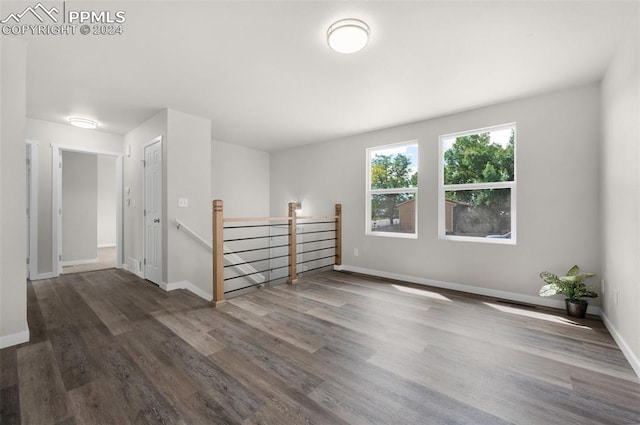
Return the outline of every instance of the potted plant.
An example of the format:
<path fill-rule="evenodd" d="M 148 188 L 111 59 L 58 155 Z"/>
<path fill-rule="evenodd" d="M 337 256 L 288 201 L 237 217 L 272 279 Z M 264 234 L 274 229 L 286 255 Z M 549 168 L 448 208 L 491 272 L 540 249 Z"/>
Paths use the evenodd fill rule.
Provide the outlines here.
<path fill-rule="evenodd" d="M 552 273 L 545 271 L 540 273 L 540 277 L 547 283 L 539 290 L 539 295 L 545 297 L 552 296 L 558 294 L 563 294 L 567 297 L 565 300 L 567 314 L 572 317 L 585 318 L 588 302 L 582 298 L 594 298 L 598 296 L 594 287 L 585 285 L 585 280 L 594 276 L 594 273 L 581 273 L 578 266 L 575 265 L 569 269 L 566 276 L 558 276 Z"/>

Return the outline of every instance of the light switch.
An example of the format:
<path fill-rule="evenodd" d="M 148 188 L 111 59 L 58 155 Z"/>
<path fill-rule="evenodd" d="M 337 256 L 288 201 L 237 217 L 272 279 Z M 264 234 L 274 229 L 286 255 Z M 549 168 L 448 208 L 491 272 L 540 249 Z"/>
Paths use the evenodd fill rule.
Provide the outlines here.
<path fill-rule="evenodd" d="M 188 198 L 179 198 L 178 201 L 178 207 L 184 208 L 188 207 Z"/>

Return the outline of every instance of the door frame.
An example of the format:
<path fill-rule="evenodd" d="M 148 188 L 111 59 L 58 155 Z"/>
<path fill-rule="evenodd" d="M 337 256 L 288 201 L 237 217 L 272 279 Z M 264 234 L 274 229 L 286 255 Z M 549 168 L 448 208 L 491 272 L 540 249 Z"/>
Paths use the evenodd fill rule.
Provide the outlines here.
<path fill-rule="evenodd" d="M 116 158 L 116 185 L 117 189 L 116 200 L 116 268 L 123 268 L 123 186 L 123 153 L 102 150 L 76 146 L 66 145 L 51 144 L 52 150 L 52 168 L 54 177 L 52 184 L 52 241 L 53 269 L 54 277 L 59 276 L 62 272 L 62 263 L 61 259 L 62 245 L 62 217 L 60 209 L 62 205 L 62 169 L 60 165 L 63 151 L 75 152 L 91 154 L 111 156 Z"/>
<path fill-rule="evenodd" d="M 29 255 L 28 262 L 29 279 L 34 280 L 38 279 L 38 191 L 38 178 L 39 164 L 38 160 L 39 146 L 39 141 L 26 139 L 26 145 L 29 150 L 29 157 L 26 159 L 30 160 L 30 181 L 29 206 L 28 218 L 29 232 Z"/>
<path fill-rule="evenodd" d="M 163 136 L 161 135 L 143 144 L 142 149 L 143 167 L 142 180 L 143 195 L 142 236 L 143 259 L 147 259 L 146 226 L 146 193 L 147 189 L 146 178 L 146 164 L 143 162 L 146 161 L 145 151 L 147 147 L 151 146 L 157 143 L 160 143 L 161 162 L 160 173 L 161 173 L 160 180 L 161 184 L 160 189 L 160 200 L 161 204 L 160 213 L 161 226 L 160 233 L 161 240 L 160 247 L 160 255 L 162 265 L 160 273 L 161 277 L 159 285 L 160 286 L 164 283 L 165 275 L 165 264 L 163 244 L 164 242 L 164 230 L 165 228 L 164 211 L 165 200 L 164 195 L 164 153 Z M 143 263 L 141 273 L 144 279 L 148 280 L 146 270 L 146 264 Z"/>

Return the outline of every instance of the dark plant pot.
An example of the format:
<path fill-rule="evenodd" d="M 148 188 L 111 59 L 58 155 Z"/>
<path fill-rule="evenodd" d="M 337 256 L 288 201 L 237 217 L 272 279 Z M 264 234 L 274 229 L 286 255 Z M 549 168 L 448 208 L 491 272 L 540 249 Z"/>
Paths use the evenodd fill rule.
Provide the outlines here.
<path fill-rule="evenodd" d="M 566 309 L 568 315 L 572 317 L 579 318 L 585 318 L 588 305 L 588 302 L 584 300 L 572 301 L 568 299 L 565 299 Z"/>

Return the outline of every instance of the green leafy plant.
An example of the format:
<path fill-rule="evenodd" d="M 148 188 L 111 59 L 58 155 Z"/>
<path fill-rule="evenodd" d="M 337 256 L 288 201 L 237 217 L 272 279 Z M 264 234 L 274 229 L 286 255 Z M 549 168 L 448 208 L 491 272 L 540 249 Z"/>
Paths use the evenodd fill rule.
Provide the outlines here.
<path fill-rule="evenodd" d="M 594 298 L 599 295 L 595 292 L 595 287 L 585 285 L 584 281 L 596 275 L 593 273 L 581 273 L 578 266 L 575 265 L 568 271 L 566 276 L 558 276 L 552 273 L 545 271 L 540 273 L 540 277 L 547 283 L 539 290 L 539 295 L 545 297 L 552 296 L 558 294 L 563 294 L 572 302 L 580 302 L 581 298 Z"/>

